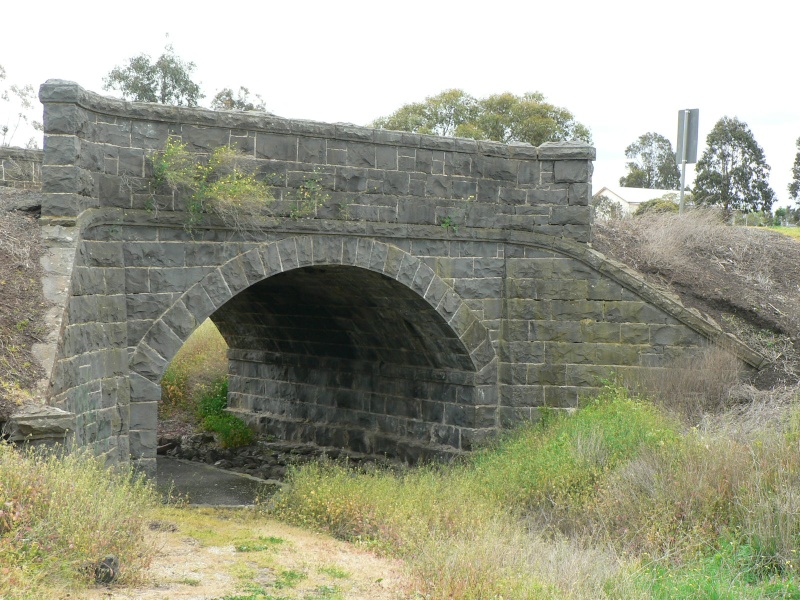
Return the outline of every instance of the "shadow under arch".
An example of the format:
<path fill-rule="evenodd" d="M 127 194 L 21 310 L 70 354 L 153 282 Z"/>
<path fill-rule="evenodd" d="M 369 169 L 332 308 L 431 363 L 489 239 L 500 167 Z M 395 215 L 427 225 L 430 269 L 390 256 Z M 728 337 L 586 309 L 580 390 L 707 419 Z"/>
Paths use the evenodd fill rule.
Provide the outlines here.
<path fill-rule="evenodd" d="M 130 356 L 131 437 L 138 437 L 144 455 L 131 457 L 145 461 L 155 457 L 155 414 L 160 392 L 159 380 L 170 360 L 197 326 L 211 316 L 229 344 L 230 407 L 258 430 L 286 440 L 308 442 L 367 454 L 390 455 L 408 462 L 464 452 L 496 426 L 496 357 L 487 331 L 463 300 L 421 260 L 390 244 L 367 238 L 332 236 L 293 236 L 252 248 L 207 274 L 157 319 Z"/>

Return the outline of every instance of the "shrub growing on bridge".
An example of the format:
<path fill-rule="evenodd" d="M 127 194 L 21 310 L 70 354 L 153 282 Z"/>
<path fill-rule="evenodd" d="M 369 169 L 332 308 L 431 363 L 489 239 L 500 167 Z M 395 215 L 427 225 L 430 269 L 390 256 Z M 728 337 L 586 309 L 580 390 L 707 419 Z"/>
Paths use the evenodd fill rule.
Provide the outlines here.
<path fill-rule="evenodd" d="M 240 231 L 247 231 L 262 217 L 268 214 L 268 206 L 273 199 L 269 185 L 255 177 L 255 167 L 235 149 L 225 146 L 217 147 L 208 157 L 189 152 L 186 145 L 174 137 L 168 139 L 163 150 L 153 157 L 153 169 L 157 187 L 165 186 L 173 192 L 185 195 L 189 217 L 187 228 L 192 229 L 201 223 L 205 214 L 212 213 L 219 217 L 227 227 Z"/>

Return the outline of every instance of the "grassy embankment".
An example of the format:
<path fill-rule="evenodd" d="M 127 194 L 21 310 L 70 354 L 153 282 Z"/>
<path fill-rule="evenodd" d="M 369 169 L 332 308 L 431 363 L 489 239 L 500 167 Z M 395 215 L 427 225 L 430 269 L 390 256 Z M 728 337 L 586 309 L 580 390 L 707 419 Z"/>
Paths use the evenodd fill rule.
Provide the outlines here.
<path fill-rule="evenodd" d="M 342 464 L 312 464 L 292 472 L 289 487 L 275 498 L 273 512 L 294 523 L 320 528 L 346 539 L 359 541 L 403 558 L 412 570 L 418 592 L 425 598 L 800 598 L 798 539 L 800 532 L 800 420 L 796 409 L 784 420 L 760 422 L 764 415 L 758 410 L 736 417 L 737 426 L 686 429 L 646 399 L 631 397 L 623 387 L 611 386 L 574 416 L 550 416 L 539 423 L 513 432 L 501 442 L 459 466 L 417 469 L 401 475 L 382 472 L 355 474 Z"/>

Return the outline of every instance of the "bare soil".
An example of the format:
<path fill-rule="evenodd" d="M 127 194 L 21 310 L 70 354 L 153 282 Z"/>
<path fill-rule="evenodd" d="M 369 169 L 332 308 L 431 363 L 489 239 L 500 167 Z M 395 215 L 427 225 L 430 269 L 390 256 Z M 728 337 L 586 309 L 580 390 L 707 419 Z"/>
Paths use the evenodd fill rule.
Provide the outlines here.
<path fill-rule="evenodd" d="M 209 600 L 235 595 L 247 598 L 257 589 L 273 598 L 300 599 L 394 600 L 407 597 L 408 584 L 401 562 L 379 556 L 369 551 L 324 535 L 248 515 L 246 511 L 216 511 L 212 509 L 180 509 L 187 512 L 185 523 L 174 511 L 170 519 L 156 522 L 150 535 L 158 550 L 151 567 L 141 582 L 128 586 L 98 586 L 78 596 L 87 600 L 119 600 L 126 599 L 149 600 Z M 240 552 L 230 538 L 243 537 L 256 540 L 260 537 L 284 540 L 273 548 L 256 552 Z M 295 585 L 281 586 L 281 574 L 288 571 L 302 574 Z M 218 540 L 209 538 L 197 519 L 202 519 L 208 529 L 229 530 Z"/>

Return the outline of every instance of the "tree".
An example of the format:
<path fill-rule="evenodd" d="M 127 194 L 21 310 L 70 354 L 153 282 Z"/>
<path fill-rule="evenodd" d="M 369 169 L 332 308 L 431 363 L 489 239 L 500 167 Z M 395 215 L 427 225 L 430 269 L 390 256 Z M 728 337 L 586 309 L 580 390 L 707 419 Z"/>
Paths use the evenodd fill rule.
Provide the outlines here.
<path fill-rule="evenodd" d="M 766 164 L 763 150 L 756 142 L 747 124 L 735 118 L 724 117 L 717 122 L 707 138 L 707 147 L 697 164 L 695 184 L 693 192 L 696 204 L 721 205 L 725 211 L 738 210 L 746 212 L 770 211 L 775 198 L 774 193 L 768 182 L 770 167 Z"/>
<path fill-rule="evenodd" d="M 655 214 L 676 213 L 679 211 L 676 194 L 666 194 L 659 198 L 651 199 L 640 204 L 634 213 L 634 216 L 651 215 Z"/>
<path fill-rule="evenodd" d="M 792 180 L 788 186 L 789 196 L 800 204 L 800 138 L 797 138 L 796 144 L 798 151 L 796 155 L 792 169 Z"/>
<path fill-rule="evenodd" d="M 543 94 L 536 92 L 517 96 L 511 93 L 497 94 L 479 100 L 459 89 L 451 89 L 426 98 L 423 102 L 407 104 L 388 116 L 376 119 L 372 125 L 378 128 L 448 136 L 454 136 L 497 141 L 502 143 L 526 142 L 536 146 L 548 141 L 562 141 L 572 139 L 580 139 L 590 143 L 592 137 L 587 127 L 577 121 L 569 110 L 547 103 Z"/>
<path fill-rule="evenodd" d="M 42 131 L 42 123 L 32 118 L 36 100 L 36 96 L 33 86 L 29 84 L 22 86 L 12 84 L 6 88 L 0 84 L 0 109 L 7 114 L 4 122 L 0 120 L 0 146 L 10 146 L 16 134 L 21 126 L 29 126 L 38 131 Z M 27 148 L 38 148 L 38 143 L 34 136 L 27 141 Z M 0 83 L 6 79 L 7 75 L 4 67 L 0 64 Z"/>
<path fill-rule="evenodd" d="M 654 189 L 680 189 L 680 176 L 674 152 L 670 141 L 659 133 L 649 132 L 640 136 L 637 141 L 628 146 L 625 151 L 626 158 L 632 160 L 625 165 L 629 173 L 620 179 L 620 185 L 624 187 L 630 187 Z"/>
<path fill-rule="evenodd" d="M 590 205 L 593 216 L 596 220 L 606 221 L 620 219 L 624 214 L 623 208 L 621 204 L 605 195 L 602 195 L 591 198 Z"/>
<path fill-rule="evenodd" d="M 141 54 L 129 59 L 127 65 L 114 67 L 104 79 L 104 89 L 108 90 L 115 89 L 120 91 L 124 98 L 136 101 L 176 105 L 197 106 L 199 99 L 204 97 L 198 84 L 191 80 L 191 75 L 195 68 L 195 64 L 181 59 L 174 52 L 172 45 L 167 44 L 163 53 L 154 63 L 148 54 Z"/>
<path fill-rule="evenodd" d="M 236 96 L 231 88 L 225 88 L 216 94 L 211 102 L 211 108 L 215 110 L 244 111 L 265 111 L 265 104 L 262 97 L 256 93 L 254 102 L 249 99 L 250 92 L 248 88 L 240 86 Z"/>
<path fill-rule="evenodd" d="M 473 97 L 458 89 L 446 90 L 435 96 L 427 97 L 424 102 L 414 103 L 405 105 L 387 117 L 378 118 L 373 122 L 373 126 L 378 128 L 445 136 L 462 135 L 458 128 L 463 128 L 464 124 L 472 122 L 476 118 L 477 102 Z"/>

